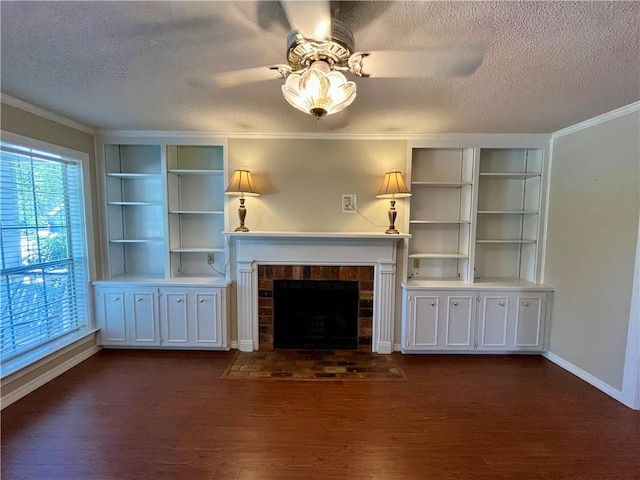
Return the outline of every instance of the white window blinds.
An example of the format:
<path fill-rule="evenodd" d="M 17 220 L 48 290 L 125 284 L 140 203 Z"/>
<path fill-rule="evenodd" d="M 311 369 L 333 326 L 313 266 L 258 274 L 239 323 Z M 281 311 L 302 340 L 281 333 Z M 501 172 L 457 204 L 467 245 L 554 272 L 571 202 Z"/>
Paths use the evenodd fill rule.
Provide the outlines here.
<path fill-rule="evenodd" d="M 0 338 L 1 346 L 0 361 L 6 361 L 85 325 L 87 317 L 87 298 L 88 286 L 85 226 L 84 222 L 81 162 L 20 146 L 0 142 L 0 248 L 1 258 L 0 281 L 0 307 L 1 311 Z"/>

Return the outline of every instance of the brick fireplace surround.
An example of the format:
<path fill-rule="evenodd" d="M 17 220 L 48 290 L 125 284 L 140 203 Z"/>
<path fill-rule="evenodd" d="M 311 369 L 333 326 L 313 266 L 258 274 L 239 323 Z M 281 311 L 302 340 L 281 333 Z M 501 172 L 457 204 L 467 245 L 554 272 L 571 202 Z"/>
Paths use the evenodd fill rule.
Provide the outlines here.
<path fill-rule="evenodd" d="M 258 308 L 259 330 L 259 350 L 273 350 L 274 317 L 273 313 L 273 280 L 327 280 L 358 281 L 358 326 L 357 333 L 359 350 L 372 351 L 372 328 L 373 306 L 374 270 L 373 266 L 337 266 L 315 265 L 258 265 Z"/>

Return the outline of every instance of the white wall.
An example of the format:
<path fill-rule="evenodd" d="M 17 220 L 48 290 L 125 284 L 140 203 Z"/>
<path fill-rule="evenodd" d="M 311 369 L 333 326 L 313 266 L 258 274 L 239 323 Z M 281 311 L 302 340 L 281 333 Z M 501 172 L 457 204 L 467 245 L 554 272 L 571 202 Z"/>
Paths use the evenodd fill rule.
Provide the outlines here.
<path fill-rule="evenodd" d="M 560 363 L 593 379 L 618 392 L 622 391 L 625 366 L 629 364 L 627 349 L 640 212 L 640 116 L 637 106 L 627 109 L 554 134 L 553 139 L 544 281 L 555 288 L 549 353 Z"/>
<path fill-rule="evenodd" d="M 228 152 L 229 174 L 235 169 L 244 168 L 249 169 L 262 196 L 246 199 L 247 215 L 246 224 L 249 229 L 259 231 L 338 231 L 385 232 L 388 220 L 389 201 L 375 198 L 385 172 L 394 169 L 403 171 L 406 164 L 406 142 L 399 140 L 333 140 L 311 139 L 230 139 Z M 359 215 L 341 213 L 341 196 L 345 193 L 356 193 L 359 210 L 374 223 L 382 226 L 371 225 Z M 237 226 L 237 198 L 231 197 L 229 220 L 231 229 Z M 399 200 L 397 225 L 404 225 L 405 200 Z"/>

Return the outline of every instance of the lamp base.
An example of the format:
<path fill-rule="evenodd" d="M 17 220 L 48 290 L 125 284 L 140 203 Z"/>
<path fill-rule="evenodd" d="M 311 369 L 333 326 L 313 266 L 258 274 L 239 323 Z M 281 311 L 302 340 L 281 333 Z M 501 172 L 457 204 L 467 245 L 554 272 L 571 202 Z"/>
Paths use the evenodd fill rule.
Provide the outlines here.
<path fill-rule="evenodd" d="M 240 201 L 240 205 L 238 211 L 239 216 L 240 224 L 235 230 L 237 232 L 248 232 L 249 230 L 244 224 L 246 216 L 246 208 L 244 204 L 245 200 L 244 196 L 241 196 L 239 200 Z"/>
<path fill-rule="evenodd" d="M 387 234 L 399 234 L 399 232 L 395 227 L 395 221 L 397 213 L 395 206 L 396 201 L 392 198 L 390 202 L 390 208 L 388 213 L 389 223 L 389 228 L 384 232 Z"/>

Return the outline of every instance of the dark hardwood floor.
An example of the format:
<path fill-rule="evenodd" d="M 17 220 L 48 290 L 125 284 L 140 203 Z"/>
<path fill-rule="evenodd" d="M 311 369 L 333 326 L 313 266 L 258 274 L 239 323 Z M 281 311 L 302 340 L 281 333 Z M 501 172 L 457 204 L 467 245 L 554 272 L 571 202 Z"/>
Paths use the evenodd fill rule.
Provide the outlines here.
<path fill-rule="evenodd" d="M 539 356 L 398 355 L 408 381 L 372 382 L 321 382 L 219 379 L 234 354 L 230 352 L 147 352 L 105 350 L 2 411 L 2 479 L 187 479 L 298 480 L 373 479 L 378 480 L 439 479 L 573 479 L 640 479 L 640 415 Z"/>

